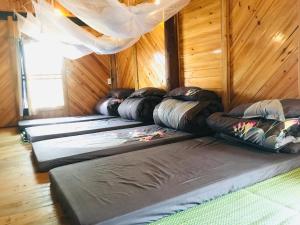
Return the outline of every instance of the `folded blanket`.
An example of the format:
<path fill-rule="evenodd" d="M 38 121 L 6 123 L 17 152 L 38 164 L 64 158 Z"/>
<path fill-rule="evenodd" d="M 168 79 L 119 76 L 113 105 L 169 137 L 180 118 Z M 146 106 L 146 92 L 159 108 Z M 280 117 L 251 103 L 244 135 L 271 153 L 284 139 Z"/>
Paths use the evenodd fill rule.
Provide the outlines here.
<path fill-rule="evenodd" d="M 186 101 L 174 99 L 168 99 L 157 105 L 153 113 L 154 121 L 157 125 L 164 126 L 178 130 L 204 134 L 208 134 L 212 131 L 207 127 L 206 118 L 214 112 L 221 111 L 223 108 L 220 102 L 214 101 Z"/>
<path fill-rule="evenodd" d="M 281 121 L 285 121 L 286 118 L 295 118 L 300 117 L 300 99 L 287 99 L 281 100 L 276 99 L 272 100 L 267 100 L 261 101 L 254 103 L 244 104 L 236 107 L 230 111 L 227 115 L 235 117 L 246 118 L 262 118 L 276 120 Z"/>
<path fill-rule="evenodd" d="M 300 118 L 294 118 L 286 119 L 285 121 L 269 120 L 261 118 L 247 119 L 231 117 L 222 113 L 215 113 L 208 118 L 207 122 L 210 128 L 220 134 L 225 138 L 227 137 L 231 140 L 236 140 L 240 142 L 248 144 L 253 145 L 267 151 L 275 152 L 279 152 L 296 153 L 300 151 L 299 138 L 300 132 L 299 128 L 300 122 Z"/>
<path fill-rule="evenodd" d="M 119 104 L 120 105 L 123 101 L 123 99 L 111 98 L 106 98 L 108 99 L 103 99 L 97 103 L 97 104 L 95 108 L 96 112 L 100 114 L 112 116 L 119 116 L 118 111 Z"/>
<path fill-rule="evenodd" d="M 119 106 L 118 110 L 119 114 L 121 117 L 126 119 L 140 121 L 145 122 L 149 122 L 153 121 L 153 113 L 155 106 L 159 104 L 160 103 L 162 99 L 161 97 L 151 96 L 146 96 L 148 97 L 138 98 L 128 98 Z"/>

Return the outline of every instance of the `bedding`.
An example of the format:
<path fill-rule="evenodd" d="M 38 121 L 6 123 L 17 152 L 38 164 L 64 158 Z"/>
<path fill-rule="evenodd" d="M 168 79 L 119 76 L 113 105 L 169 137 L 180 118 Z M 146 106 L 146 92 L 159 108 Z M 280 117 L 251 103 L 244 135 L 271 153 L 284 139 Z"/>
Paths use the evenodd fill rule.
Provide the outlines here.
<path fill-rule="evenodd" d="M 100 132 L 112 130 L 128 128 L 142 126 L 145 124 L 142 122 L 129 120 L 117 118 L 112 119 L 102 120 L 83 122 L 63 124 L 51 125 L 31 127 L 25 129 L 27 135 L 27 139 L 31 142 L 33 142 L 50 139 L 56 138 L 63 137 L 78 135 L 90 133 Z"/>
<path fill-rule="evenodd" d="M 96 112 L 100 113 L 99 114 L 111 116 L 119 116 L 118 112 L 118 108 L 123 101 L 123 99 L 109 98 L 108 99 L 104 99 L 98 102 L 95 108 Z"/>
<path fill-rule="evenodd" d="M 168 98 L 172 98 L 187 101 L 214 101 L 221 102 L 220 96 L 219 98 L 216 93 L 212 91 L 202 89 L 198 87 L 179 87 L 169 92 L 165 97 Z"/>
<path fill-rule="evenodd" d="M 118 130 L 68 137 L 48 140 L 32 143 L 34 160 L 37 166 L 38 171 L 43 172 L 59 166 L 97 158 L 143 149 L 153 146 L 176 142 L 192 138 L 194 135 L 184 132 L 176 131 L 172 129 L 165 128 L 153 125 Z"/>
<path fill-rule="evenodd" d="M 89 121 L 105 119 L 112 118 L 119 115 L 118 114 L 117 109 L 120 103 L 131 94 L 133 93 L 133 89 L 120 88 L 118 89 L 112 89 L 105 98 L 101 99 L 95 108 L 96 112 L 101 114 L 103 115 L 74 116 L 76 117 L 65 117 L 51 118 L 43 119 L 23 120 L 18 122 L 18 126 L 21 131 L 23 131 L 28 127 L 59 124 L 69 123 Z"/>
<path fill-rule="evenodd" d="M 207 116 L 211 114 L 211 109 L 214 112 L 216 106 L 211 102 L 186 102 L 173 99 L 169 99 L 163 103 L 167 103 L 165 108 L 161 106 L 158 111 L 165 117 L 172 117 L 171 123 L 166 123 L 162 125 L 165 127 L 160 127 L 161 123 L 154 125 L 96 133 L 92 134 L 88 134 L 71 137 L 65 137 L 42 141 L 33 143 L 33 155 L 39 171 L 46 171 L 52 168 L 68 164 L 106 156 L 124 153 L 141 149 L 160 144 L 166 144 L 171 142 L 175 142 L 191 138 L 197 135 L 206 135 L 210 133 L 205 120 Z M 152 116 L 153 107 L 162 100 L 157 97 L 134 98 L 129 98 L 118 108 L 122 111 L 120 114 L 129 118 L 139 119 L 139 117 L 147 118 L 146 115 Z M 193 130 L 195 134 L 178 131 L 185 126 L 187 131 L 192 131 L 191 127 L 199 128 L 199 130 Z M 184 125 L 179 127 L 172 126 L 177 124 Z M 149 98 L 153 104 L 149 106 Z M 172 112 L 173 107 L 176 106 L 176 110 Z M 152 100 L 157 98 L 157 102 Z M 215 105 L 220 106 L 220 102 Z M 174 130 L 169 128 L 176 128 Z M 175 102 L 175 104 L 170 103 Z"/>
<path fill-rule="evenodd" d="M 30 127 L 38 126 L 55 124 L 70 123 L 87 121 L 100 120 L 105 119 L 114 118 L 113 116 L 97 115 L 90 115 L 89 116 L 85 116 L 65 117 L 51 118 L 43 119 L 23 120 L 18 122 L 18 126 L 21 131 L 25 130 L 25 128 Z"/>
<path fill-rule="evenodd" d="M 285 99 L 281 100 L 276 99 L 272 100 L 265 100 L 254 103 L 244 104 L 236 107 L 229 112 L 228 115 L 233 117 L 248 118 L 262 118 L 281 121 L 285 121 L 286 118 L 295 118 L 300 117 L 300 99 Z"/>
<path fill-rule="evenodd" d="M 300 139 L 300 129 L 299 131 L 300 119 L 298 118 L 293 118 L 287 119 L 283 122 L 275 120 L 268 120 L 260 118 L 250 119 L 241 119 L 228 116 L 222 113 L 215 113 L 208 118 L 207 122 L 210 127 L 218 133 L 220 133 L 223 138 L 229 138 L 232 140 L 236 140 L 243 143 L 252 145 L 260 148 L 264 150 L 275 152 L 279 152 L 296 153 L 300 151 L 299 145 Z"/>
<path fill-rule="evenodd" d="M 121 104 L 118 109 L 118 112 L 121 117 L 125 119 L 132 120 L 147 122 L 152 122 L 153 120 L 153 112 L 155 107 L 162 101 L 162 97 L 152 96 L 146 96 L 148 97 L 138 98 L 128 98 L 124 100 Z"/>
<path fill-rule="evenodd" d="M 136 91 L 129 96 L 129 98 L 140 98 L 149 97 L 153 97 L 153 96 L 162 98 L 166 93 L 166 91 L 162 89 L 150 87 L 145 87 L 147 88 L 143 88 Z"/>
<path fill-rule="evenodd" d="M 300 167 L 300 155 L 280 154 L 258 151 L 254 148 L 233 144 L 226 141 L 210 137 L 204 137 L 161 146 L 124 154 L 78 163 L 57 168 L 50 171 L 51 189 L 70 219 L 71 224 L 92 225 L 103 225 L 116 224 L 121 225 L 146 224 L 221 196 L 294 169 Z"/>
<path fill-rule="evenodd" d="M 156 107 L 153 114 L 154 120 L 155 123 L 161 126 L 166 126 L 174 129 L 179 130 L 190 132 L 199 133 L 203 135 L 207 135 L 211 132 L 206 123 L 206 118 L 211 114 L 218 111 L 222 111 L 222 106 L 220 102 L 214 101 L 185 101 L 174 99 L 167 99 L 162 102 L 158 105 Z"/>
<path fill-rule="evenodd" d="M 113 89 L 108 93 L 107 98 L 108 98 L 125 99 L 129 97 L 134 91 L 134 89 L 126 88 L 115 88 L 117 89 Z"/>
<path fill-rule="evenodd" d="M 223 225 L 248 225 L 252 224 L 277 225 L 294 225 L 299 224 L 300 218 L 300 178 L 300 168 L 244 189 L 221 197 L 217 199 L 178 213 L 154 222 L 150 225 Z"/>

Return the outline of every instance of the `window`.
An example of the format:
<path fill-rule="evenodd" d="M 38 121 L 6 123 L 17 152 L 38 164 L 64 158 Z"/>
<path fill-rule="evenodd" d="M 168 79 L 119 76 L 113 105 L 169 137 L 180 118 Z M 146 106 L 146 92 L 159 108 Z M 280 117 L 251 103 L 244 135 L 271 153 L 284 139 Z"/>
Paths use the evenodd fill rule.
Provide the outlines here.
<path fill-rule="evenodd" d="M 63 108 L 65 103 L 64 102 L 64 92 L 63 71 L 64 59 L 56 45 L 48 42 L 43 42 L 28 42 L 24 43 L 24 48 L 25 64 L 27 79 L 27 90 L 30 109 L 31 112 L 36 113 L 40 111 L 54 110 Z"/>

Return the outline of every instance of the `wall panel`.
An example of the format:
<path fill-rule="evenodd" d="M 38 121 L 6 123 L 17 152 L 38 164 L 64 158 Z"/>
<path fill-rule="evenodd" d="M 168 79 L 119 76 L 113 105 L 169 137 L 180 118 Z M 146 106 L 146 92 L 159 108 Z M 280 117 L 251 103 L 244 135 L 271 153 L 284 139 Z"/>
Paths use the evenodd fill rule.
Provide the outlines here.
<path fill-rule="evenodd" d="M 15 125 L 18 120 L 19 116 L 18 102 L 17 81 L 17 76 L 15 68 L 16 67 L 14 59 L 15 55 L 13 44 L 14 39 L 13 38 L 13 23 L 8 21 L 0 21 L 0 44 L 1 42 L 0 49 L 0 127 L 12 126 Z"/>
<path fill-rule="evenodd" d="M 299 69 L 298 65 L 299 59 L 299 7 L 299 0 L 271 0 L 267 1 L 255 0 L 230 0 L 230 24 L 231 44 L 230 48 L 231 62 L 231 92 L 232 106 L 247 102 L 251 102 L 262 99 L 298 97 L 299 89 L 298 85 Z"/>
<path fill-rule="evenodd" d="M 192 0 L 190 4 L 179 14 L 179 32 L 180 54 L 181 80 L 181 85 L 190 86 L 196 86 L 216 91 L 222 95 L 223 87 L 222 67 L 221 22 L 221 0 Z"/>
<path fill-rule="evenodd" d="M 137 65 L 136 50 L 136 46 L 134 46 L 130 48 L 117 54 L 116 55 L 116 67 L 117 85 L 118 87 L 129 88 L 135 88 L 137 80 Z"/>
<path fill-rule="evenodd" d="M 143 36 L 137 44 L 137 50 L 138 72 L 138 78 L 139 88 L 148 87 L 153 87 L 164 88 L 166 87 L 165 66 L 165 56 L 164 33 L 164 24 L 162 23 L 153 31 Z"/>
<path fill-rule="evenodd" d="M 117 71 L 118 87 L 129 87 L 127 86 L 139 88 L 149 87 L 166 88 L 165 60 L 164 27 L 163 22 L 151 32 L 142 36 L 139 42 L 134 46 L 127 50 L 120 53 L 116 54 L 117 62 Z"/>
<path fill-rule="evenodd" d="M 109 92 L 110 87 L 107 83 L 107 79 L 110 78 L 110 71 L 111 67 L 110 62 L 110 56 L 104 55 L 100 55 L 92 54 L 81 58 L 77 60 L 72 60 L 66 61 L 66 84 L 68 104 L 68 115 L 82 115 L 89 114 L 93 113 L 94 108 L 99 99 L 105 96 Z"/>

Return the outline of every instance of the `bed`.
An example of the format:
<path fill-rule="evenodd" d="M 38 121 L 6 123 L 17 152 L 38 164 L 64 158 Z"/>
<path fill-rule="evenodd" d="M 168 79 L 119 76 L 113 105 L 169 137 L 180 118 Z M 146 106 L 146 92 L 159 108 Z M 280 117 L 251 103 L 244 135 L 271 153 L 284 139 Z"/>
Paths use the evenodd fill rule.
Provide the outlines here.
<path fill-rule="evenodd" d="M 195 136 L 190 133 L 178 131 L 171 129 L 161 127 L 157 125 L 150 125 L 140 127 L 117 130 L 90 134 L 46 140 L 33 143 L 33 156 L 38 171 L 43 172 L 59 166 L 65 165 L 82 161 L 133 151 L 159 145 L 171 143 L 193 138 Z"/>
<path fill-rule="evenodd" d="M 135 121 L 118 118 L 113 118 L 111 119 L 107 119 L 92 121 L 81 122 L 64 124 L 48 125 L 43 126 L 31 127 L 25 129 L 28 141 L 33 142 L 39 141 L 56 138 L 71 136 L 91 133 L 100 132 L 112 130 L 135 127 L 144 125 L 144 123 L 139 121 Z"/>
<path fill-rule="evenodd" d="M 236 144 L 212 137 L 198 138 L 124 154 L 93 160 L 57 168 L 50 171 L 51 188 L 57 198 L 73 224 L 90 225 L 101 225 L 116 224 L 120 225 L 131 224 L 147 224 L 167 216 L 221 196 L 294 169 L 300 167 L 300 155 L 266 152 L 247 146 Z"/>
<path fill-rule="evenodd" d="M 25 128 L 30 127 L 45 125 L 49 125 L 67 123 L 81 122 L 88 121 L 99 120 L 104 119 L 113 118 L 113 116 L 99 115 L 91 115 L 87 116 L 65 117 L 51 118 L 43 119 L 23 120 L 18 122 L 18 126 L 21 131 L 25 130 Z"/>
<path fill-rule="evenodd" d="M 150 225 L 205 225 L 209 224 L 218 225 L 232 225 L 236 224 L 241 225 L 259 224 L 270 225 L 294 225 L 299 224 L 300 218 L 300 169 L 296 169 L 292 171 L 275 177 L 238 191 L 221 197 L 215 200 L 193 207 L 189 209 L 164 218 L 153 223 Z"/>

